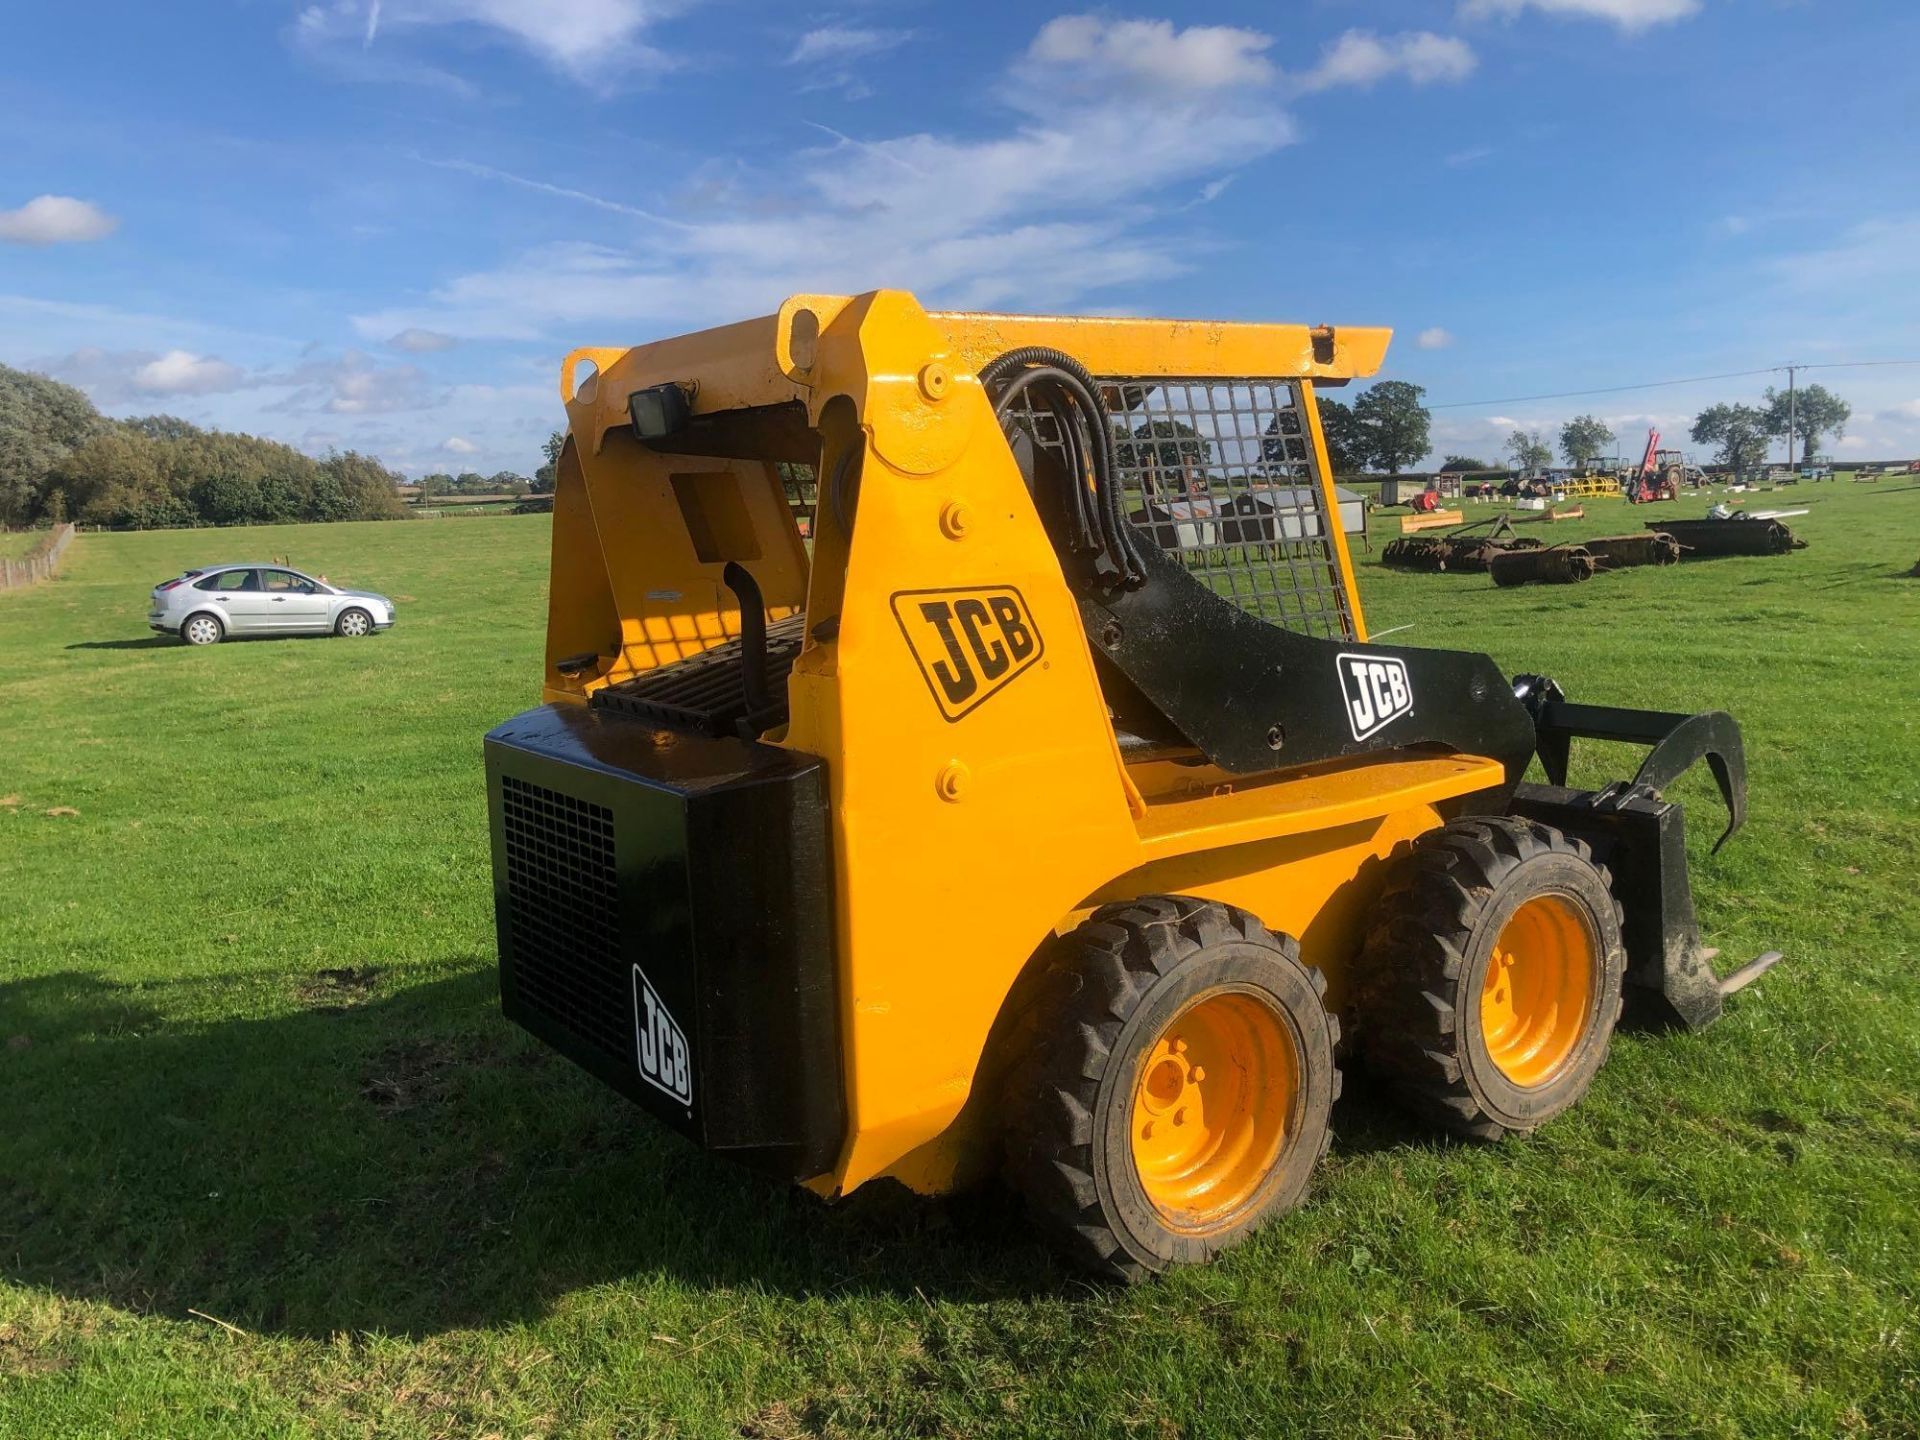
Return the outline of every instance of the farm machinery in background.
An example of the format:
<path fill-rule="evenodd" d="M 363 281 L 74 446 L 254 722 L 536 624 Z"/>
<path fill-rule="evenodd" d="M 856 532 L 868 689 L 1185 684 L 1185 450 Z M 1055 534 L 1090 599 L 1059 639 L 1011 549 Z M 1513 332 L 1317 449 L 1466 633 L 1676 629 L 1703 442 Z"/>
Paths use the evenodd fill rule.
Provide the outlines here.
<path fill-rule="evenodd" d="M 1637 469 L 1626 477 L 1624 492 L 1630 503 L 1646 503 L 1665 500 L 1677 500 L 1683 485 L 1699 486 L 1705 483 L 1704 473 L 1689 463 L 1682 451 L 1660 448 L 1660 431 L 1650 428 L 1643 457 Z"/>

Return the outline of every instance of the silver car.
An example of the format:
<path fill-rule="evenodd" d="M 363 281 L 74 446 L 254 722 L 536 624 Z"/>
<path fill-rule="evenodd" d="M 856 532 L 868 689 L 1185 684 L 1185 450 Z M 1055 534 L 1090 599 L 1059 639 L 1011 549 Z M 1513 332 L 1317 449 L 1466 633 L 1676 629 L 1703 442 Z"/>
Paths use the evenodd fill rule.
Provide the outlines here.
<path fill-rule="evenodd" d="M 229 637 L 301 634 L 331 634 L 358 638 L 391 627 L 396 617 L 393 600 L 373 592 L 343 589 L 281 565 L 242 563 L 190 570 L 153 588 L 148 619 L 151 630 L 177 635 L 189 645 L 211 645 Z"/>

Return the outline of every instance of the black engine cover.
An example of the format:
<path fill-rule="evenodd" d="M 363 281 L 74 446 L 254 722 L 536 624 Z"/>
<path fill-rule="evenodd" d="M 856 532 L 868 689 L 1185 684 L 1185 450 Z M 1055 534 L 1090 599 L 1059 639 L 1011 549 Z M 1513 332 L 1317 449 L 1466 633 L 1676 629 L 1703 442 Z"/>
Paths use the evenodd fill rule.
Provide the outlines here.
<path fill-rule="evenodd" d="M 827 776 L 821 760 L 749 741 L 686 735 L 605 711 L 553 704 L 527 712 L 496 726 L 485 741 L 503 1006 L 507 1016 L 704 1147 L 799 1180 L 832 1168 L 844 1133 L 833 936 Z"/>

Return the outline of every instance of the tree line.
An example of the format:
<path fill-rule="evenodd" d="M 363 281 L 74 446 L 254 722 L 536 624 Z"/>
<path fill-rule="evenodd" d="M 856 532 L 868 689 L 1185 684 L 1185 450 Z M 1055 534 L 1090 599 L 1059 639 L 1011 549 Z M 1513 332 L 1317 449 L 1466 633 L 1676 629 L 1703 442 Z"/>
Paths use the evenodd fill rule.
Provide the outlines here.
<path fill-rule="evenodd" d="M 1770 386 L 1758 405 L 1716 403 L 1697 414 L 1688 434 L 1693 443 L 1712 446 L 1716 462 L 1743 474 L 1765 466 L 1769 444 L 1792 438 L 1801 465 L 1811 464 L 1825 440 L 1844 436 L 1853 412 L 1848 401 L 1815 383 L 1791 393 Z M 1424 403 L 1424 388 L 1407 382 L 1388 381 L 1375 384 L 1350 403 L 1322 397 L 1319 406 L 1329 457 L 1336 474 L 1383 472 L 1395 474 L 1423 459 L 1430 447 L 1431 414 Z M 1610 455 L 1618 441 L 1612 426 L 1588 413 L 1563 423 L 1555 436 L 1559 454 L 1568 466 L 1582 466 Z M 1509 467 L 1523 471 L 1546 469 L 1555 463 L 1555 446 L 1542 431 L 1516 428 L 1502 447 Z M 1467 455 L 1449 454 L 1440 468 L 1457 472 L 1506 468 Z"/>
<path fill-rule="evenodd" d="M 402 478 L 372 457 L 348 451 L 317 460 L 283 444 L 249 435 L 204 428 L 165 414 L 118 421 L 101 415 L 81 391 L 41 375 L 0 365 L 0 526 L 14 527 L 66 521 L 128 529 L 397 518 L 404 514 L 396 489 Z"/>
<path fill-rule="evenodd" d="M 1698 413 L 1688 434 L 1693 443 L 1714 446 L 1715 461 L 1740 474 L 1764 468 L 1770 443 L 1793 437 L 1802 465 L 1811 464 L 1825 438 L 1844 436 L 1852 411 L 1849 403 L 1816 383 L 1792 394 L 1769 387 L 1759 405 L 1717 403 Z M 1583 415 L 1566 422 L 1558 432 L 1559 453 L 1568 466 L 1584 466 L 1607 456 L 1616 444 L 1615 431 L 1594 415 Z M 1513 468 L 1523 471 L 1546 469 L 1554 462 L 1554 451 L 1540 430 L 1515 429 L 1504 447 Z M 1455 465 L 1462 457 L 1449 457 L 1444 469 L 1490 468 L 1472 462 Z"/>
<path fill-rule="evenodd" d="M 487 477 L 476 472 L 465 472 L 455 475 L 439 472 L 426 475 L 413 482 L 420 497 L 426 499 L 441 496 L 456 496 L 501 495 L 524 496 L 533 492 L 533 484 L 527 477 L 512 471 L 503 470 Z"/>

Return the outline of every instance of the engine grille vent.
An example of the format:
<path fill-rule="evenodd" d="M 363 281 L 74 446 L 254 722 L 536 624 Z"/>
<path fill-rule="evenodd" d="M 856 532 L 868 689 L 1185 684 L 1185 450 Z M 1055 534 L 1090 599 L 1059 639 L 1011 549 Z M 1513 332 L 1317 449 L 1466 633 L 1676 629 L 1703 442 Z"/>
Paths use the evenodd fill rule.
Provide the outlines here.
<path fill-rule="evenodd" d="M 613 811 L 506 774 L 501 780 L 509 922 L 515 991 L 520 1001 L 617 1060 L 632 1061 L 629 982 L 621 964 Z"/>

